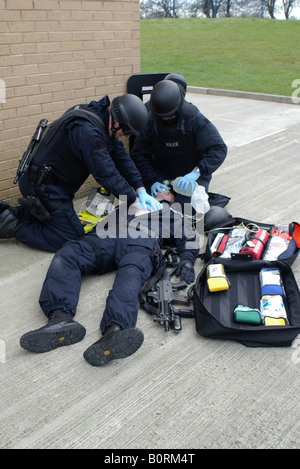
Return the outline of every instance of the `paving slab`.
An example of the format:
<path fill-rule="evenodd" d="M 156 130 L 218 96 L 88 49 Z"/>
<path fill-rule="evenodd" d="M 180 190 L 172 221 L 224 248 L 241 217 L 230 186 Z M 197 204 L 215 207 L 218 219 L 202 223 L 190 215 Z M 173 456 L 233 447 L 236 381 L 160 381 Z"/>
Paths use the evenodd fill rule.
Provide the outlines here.
<path fill-rule="evenodd" d="M 176 451 L 188 449 L 191 454 L 200 449 L 298 448 L 300 432 L 299 397 L 300 339 L 296 339 L 291 348 L 249 348 L 232 341 L 203 338 L 196 332 L 194 319 L 183 319 L 183 329 L 177 336 L 173 331 L 167 332 L 143 311 L 139 312 L 138 325 L 145 334 L 144 344 L 135 355 L 123 360 L 117 360 L 102 369 L 88 366 L 82 356 L 85 349 L 99 338 L 99 325 L 106 298 L 114 280 L 114 273 L 84 278 L 76 317 L 87 329 L 86 338 L 80 343 L 38 355 L 25 352 L 18 344 L 21 334 L 45 324 L 45 319 L 38 304 L 42 283 L 53 255 L 24 246 L 12 240 L 0 241 L 0 284 L 1 306 L 0 341 L 0 449 L 101 449 L 108 455 L 117 450 L 137 450 Z M 300 161 L 299 157 L 300 105 L 198 93 L 194 90 L 186 96 L 216 125 L 229 147 L 228 157 L 212 179 L 211 190 L 232 197 L 227 209 L 235 216 L 272 223 L 286 223 L 300 220 Z M 299 256 L 292 267 L 300 286 L 300 261 Z M 198 273 L 204 265 L 199 258 L 196 267 Z M 76 200 L 76 206 L 80 207 L 83 200 Z"/>

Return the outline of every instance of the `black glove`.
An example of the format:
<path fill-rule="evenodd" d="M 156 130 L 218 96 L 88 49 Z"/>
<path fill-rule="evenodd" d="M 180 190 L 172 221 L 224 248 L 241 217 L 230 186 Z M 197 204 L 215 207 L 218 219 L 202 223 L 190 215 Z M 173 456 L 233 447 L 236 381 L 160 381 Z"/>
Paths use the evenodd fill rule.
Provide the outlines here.
<path fill-rule="evenodd" d="M 178 276 L 180 275 L 180 280 L 185 282 L 188 284 L 193 283 L 195 280 L 195 274 L 193 265 L 190 261 L 186 260 L 182 259 L 176 269 L 175 275 Z"/>

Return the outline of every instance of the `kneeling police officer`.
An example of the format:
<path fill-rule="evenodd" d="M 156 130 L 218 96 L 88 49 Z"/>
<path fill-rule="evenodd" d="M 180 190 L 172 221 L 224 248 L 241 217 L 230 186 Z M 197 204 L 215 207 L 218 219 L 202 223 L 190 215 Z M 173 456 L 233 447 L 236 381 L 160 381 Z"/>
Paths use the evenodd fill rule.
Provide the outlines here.
<path fill-rule="evenodd" d="M 69 240 L 82 238 L 84 230 L 74 210 L 73 203 L 74 195 L 91 174 L 100 185 L 117 197 L 121 195 L 127 196 L 127 203 L 131 204 L 138 201 L 150 210 L 161 208 L 160 204 L 146 192 L 139 172 L 125 149 L 120 137 L 138 136 L 148 121 L 148 115 L 144 103 L 136 96 L 128 94 L 114 98 L 111 104 L 108 96 L 103 97 L 99 102 L 93 101 L 87 105 L 78 105 L 70 109 L 60 118 L 47 126 L 47 122 L 41 125 L 42 136 L 32 152 L 32 159 L 27 170 L 16 178 L 21 193 L 20 206 L 13 208 L 0 201 L 0 238 L 14 237 L 21 242 L 30 246 L 47 251 L 55 252 Z"/>
<path fill-rule="evenodd" d="M 204 187 L 207 193 L 212 175 L 223 163 L 227 155 L 227 147 L 216 127 L 200 112 L 196 106 L 185 99 L 187 84 L 185 79 L 181 74 L 171 73 L 155 85 L 151 94 L 150 101 L 147 105 L 149 112 L 149 119 L 140 136 L 135 139 L 131 156 L 140 171 L 147 189 L 153 197 L 162 190 L 170 190 L 168 183 L 180 177 L 176 187 L 172 188 L 176 202 L 182 205 L 191 203 L 191 195 L 196 183 Z M 204 219 L 205 232 L 211 230 L 215 225 L 224 221 L 231 215 L 215 200 Z"/>

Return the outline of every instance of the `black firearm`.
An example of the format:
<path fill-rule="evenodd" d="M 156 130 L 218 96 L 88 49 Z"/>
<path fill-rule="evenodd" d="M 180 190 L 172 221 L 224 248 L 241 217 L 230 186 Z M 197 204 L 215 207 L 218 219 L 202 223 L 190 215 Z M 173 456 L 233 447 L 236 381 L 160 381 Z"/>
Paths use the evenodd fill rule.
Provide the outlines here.
<path fill-rule="evenodd" d="M 21 176 L 26 173 L 29 167 L 32 160 L 33 156 L 32 154 L 35 146 L 41 139 L 43 133 L 46 128 L 48 123 L 48 119 L 42 119 L 39 123 L 30 142 L 19 163 L 16 176 L 14 180 L 14 184 L 17 184 L 18 181 Z"/>
<path fill-rule="evenodd" d="M 170 328 L 178 332 L 182 329 L 181 317 L 190 318 L 194 317 L 194 313 L 193 309 L 176 309 L 172 303 L 175 302 L 182 303 L 189 306 L 190 300 L 189 295 L 179 295 L 178 291 L 187 287 L 186 283 L 182 281 L 174 283 L 171 282 L 171 277 L 175 271 L 176 267 L 169 272 L 166 265 L 160 279 L 156 281 L 152 287 L 146 291 L 144 289 L 142 294 L 139 298 L 141 305 L 146 312 L 155 316 L 154 321 L 164 325 L 165 331 L 169 331 Z M 146 296 L 144 300 L 143 294 Z"/>

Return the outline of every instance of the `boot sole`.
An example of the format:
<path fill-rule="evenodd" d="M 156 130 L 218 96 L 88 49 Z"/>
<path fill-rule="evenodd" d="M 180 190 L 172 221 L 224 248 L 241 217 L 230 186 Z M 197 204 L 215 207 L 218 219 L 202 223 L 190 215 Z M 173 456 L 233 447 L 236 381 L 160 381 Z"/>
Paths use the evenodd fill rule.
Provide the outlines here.
<path fill-rule="evenodd" d="M 24 349 L 31 352 L 38 353 L 42 353 L 50 351 L 55 349 L 59 347 L 71 345 L 76 343 L 82 340 L 86 333 L 86 329 L 81 325 L 77 323 L 74 324 L 65 326 L 65 327 L 58 331 L 37 330 L 29 332 L 21 337 L 20 342 L 20 346 Z"/>
<path fill-rule="evenodd" d="M 144 340 L 144 336 L 141 330 L 134 328 L 126 329 L 111 335 L 106 338 L 105 336 L 98 342 L 89 347 L 84 353 L 83 355 L 86 361 L 93 366 L 103 366 L 115 359 L 120 359 L 125 358 L 135 353 L 141 346 Z"/>

